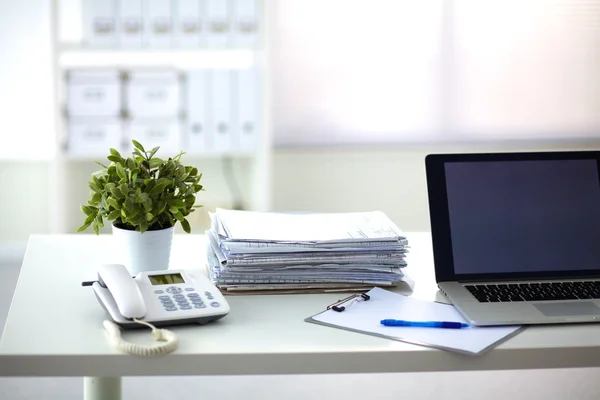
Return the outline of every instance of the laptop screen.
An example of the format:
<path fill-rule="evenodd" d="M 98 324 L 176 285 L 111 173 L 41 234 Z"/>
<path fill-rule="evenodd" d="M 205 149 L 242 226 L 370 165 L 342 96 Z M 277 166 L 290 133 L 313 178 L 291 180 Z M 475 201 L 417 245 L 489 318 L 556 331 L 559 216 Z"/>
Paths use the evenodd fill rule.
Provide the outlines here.
<path fill-rule="evenodd" d="M 480 278 L 484 276 L 515 277 L 564 276 L 572 272 L 585 275 L 600 271 L 600 179 L 598 159 L 585 152 L 584 158 L 552 157 L 552 154 L 566 155 L 563 153 L 540 153 L 472 156 L 464 159 L 459 155 L 448 156 L 446 160 L 440 160 L 436 185 L 444 188 L 436 193 L 446 198 L 442 212 L 431 212 L 434 245 L 442 248 L 445 269 L 451 269 L 455 279 L 463 277 Z M 430 175 L 432 166 L 428 166 L 428 186 L 431 190 Z M 441 252 L 436 253 L 436 275 Z M 434 228 L 438 235 L 447 236 L 447 240 L 436 238 Z"/>

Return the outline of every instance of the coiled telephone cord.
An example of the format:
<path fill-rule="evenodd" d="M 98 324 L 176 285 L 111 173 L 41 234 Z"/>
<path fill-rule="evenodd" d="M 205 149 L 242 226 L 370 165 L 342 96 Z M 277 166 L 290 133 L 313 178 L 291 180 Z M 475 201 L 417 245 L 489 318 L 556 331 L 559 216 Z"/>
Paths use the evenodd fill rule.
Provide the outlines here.
<path fill-rule="evenodd" d="M 145 325 L 152 329 L 152 336 L 154 340 L 162 343 L 151 345 L 134 344 L 125 340 L 121 337 L 121 330 L 118 325 L 111 321 L 105 320 L 103 324 L 108 334 L 108 340 L 113 347 L 122 352 L 138 356 L 150 357 L 164 355 L 172 352 L 178 348 L 179 340 L 176 334 L 171 331 L 164 329 L 159 329 L 149 323 L 133 318 L 134 322 Z"/>

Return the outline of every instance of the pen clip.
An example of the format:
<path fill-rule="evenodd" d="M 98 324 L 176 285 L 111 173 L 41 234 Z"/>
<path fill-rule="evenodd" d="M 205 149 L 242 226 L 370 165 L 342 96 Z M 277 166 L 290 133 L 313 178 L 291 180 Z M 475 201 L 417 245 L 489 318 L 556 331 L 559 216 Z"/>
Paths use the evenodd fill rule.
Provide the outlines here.
<path fill-rule="evenodd" d="M 368 301 L 371 297 L 365 293 L 360 294 L 354 294 L 336 302 L 328 306 L 327 305 L 327 310 L 332 310 L 338 312 L 342 312 L 348 307 L 357 302 L 364 301 Z M 341 305 L 353 300 L 352 302 L 346 306 Z"/>

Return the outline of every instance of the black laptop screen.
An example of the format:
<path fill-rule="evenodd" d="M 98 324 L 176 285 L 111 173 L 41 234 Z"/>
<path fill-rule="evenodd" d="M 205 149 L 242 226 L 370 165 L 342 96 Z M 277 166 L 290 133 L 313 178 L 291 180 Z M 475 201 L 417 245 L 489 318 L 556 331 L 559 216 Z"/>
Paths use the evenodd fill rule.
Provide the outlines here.
<path fill-rule="evenodd" d="M 544 271 L 600 270 L 600 181 L 597 159 L 569 160 L 561 159 L 556 160 L 523 160 L 448 162 L 444 163 L 450 235 L 455 275 L 474 274 L 538 273 Z"/>

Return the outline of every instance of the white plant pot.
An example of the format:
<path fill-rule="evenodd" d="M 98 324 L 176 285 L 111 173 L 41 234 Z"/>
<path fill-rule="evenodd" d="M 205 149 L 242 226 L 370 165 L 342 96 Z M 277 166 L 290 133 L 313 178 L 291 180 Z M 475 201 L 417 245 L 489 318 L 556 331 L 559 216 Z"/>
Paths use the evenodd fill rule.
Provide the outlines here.
<path fill-rule="evenodd" d="M 132 275 L 136 275 L 140 272 L 145 271 L 151 271 L 164 270 L 168 269 L 174 232 L 174 227 L 159 230 L 147 231 L 143 233 L 136 231 L 121 229 L 112 225 L 114 246 L 118 249 L 122 262 Z"/>

